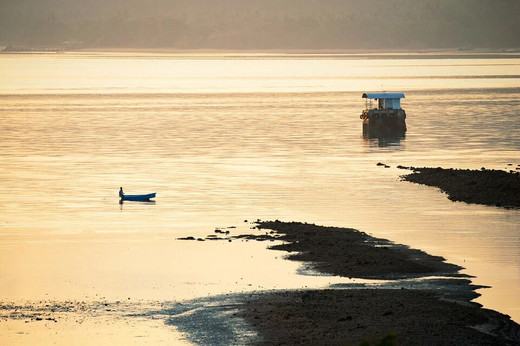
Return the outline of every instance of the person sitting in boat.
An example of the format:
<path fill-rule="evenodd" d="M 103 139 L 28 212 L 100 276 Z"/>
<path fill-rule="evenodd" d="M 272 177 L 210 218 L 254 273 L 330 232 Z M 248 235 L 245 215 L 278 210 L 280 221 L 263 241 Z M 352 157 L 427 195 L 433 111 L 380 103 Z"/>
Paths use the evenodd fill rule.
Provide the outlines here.
<path fill-rule="evenodd" d="M 119 197 L 122 199 L 124 196 L 123 188 L 121 186 L 119 192 Z"/>

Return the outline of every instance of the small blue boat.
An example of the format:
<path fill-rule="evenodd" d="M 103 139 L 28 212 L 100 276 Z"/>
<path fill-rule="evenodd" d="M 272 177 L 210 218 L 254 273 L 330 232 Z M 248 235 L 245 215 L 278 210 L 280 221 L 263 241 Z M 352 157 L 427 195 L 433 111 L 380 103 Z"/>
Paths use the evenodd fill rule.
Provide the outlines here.
<path fill-rule="evenodd" d="M 129 195 L 123 194 L 123 197 L 122 195 L 121 200 L 130 201 L 151 201 L 149 200 L 156 197 L 156 193 L 151 193 L 149 194 L 133 195 Z"/>

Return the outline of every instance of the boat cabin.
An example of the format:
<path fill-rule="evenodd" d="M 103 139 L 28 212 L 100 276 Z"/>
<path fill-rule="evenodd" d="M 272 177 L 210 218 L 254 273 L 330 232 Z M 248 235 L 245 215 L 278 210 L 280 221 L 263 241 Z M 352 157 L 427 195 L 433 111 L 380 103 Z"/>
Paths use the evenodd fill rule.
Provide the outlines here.
<path fill-rule="evenodd" d="M 401 98 L 405 98 L 404 93 L 397 93 L 382 92 L 378 93 L 364 93 L 361 98 L 366 98 L 366 109 L 377 109 L 381 110 L 385 109 L 389 110 L 394 109 L 401 109 L 400 102 Z M 377 108 L 372 108 L 372 100 L 378 100 Z"/>
<path fill-rule="evenodd" d="M 390 133 L 403 134 L 406 132 L 406 113 L 401 107 L 401 99 L 405 97 L 404 93 L 398 92 L 380 92 L 376 93 L 364 93 L 361 97 L 366 99 L 366 108 L 359 117 L 362 119 L 364 133 L 368 132 L 382 134 L 392 134 Z M 377 101 L 373 106 L 373 100 Z"/>

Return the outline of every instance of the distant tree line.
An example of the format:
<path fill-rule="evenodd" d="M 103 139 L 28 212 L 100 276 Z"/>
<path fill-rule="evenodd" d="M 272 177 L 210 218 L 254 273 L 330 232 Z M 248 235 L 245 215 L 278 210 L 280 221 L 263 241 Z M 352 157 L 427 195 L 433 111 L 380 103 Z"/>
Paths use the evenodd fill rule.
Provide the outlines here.
<path fill-rule="evenodd" d="M 84 0 L 80 1 L 58 0 L 0 0 L 0 46 L 14 45 L 29 46 L 59 45 L 65 42 L 80 42 L 85 47 L 120 47 L 198 49 L 202 48 L 241 49 L 341 49 L 362 48 L 407 49 L 468 47 L 497 48 L 520 47 L 520 0 L 510 0 L 294 0 Z"/>

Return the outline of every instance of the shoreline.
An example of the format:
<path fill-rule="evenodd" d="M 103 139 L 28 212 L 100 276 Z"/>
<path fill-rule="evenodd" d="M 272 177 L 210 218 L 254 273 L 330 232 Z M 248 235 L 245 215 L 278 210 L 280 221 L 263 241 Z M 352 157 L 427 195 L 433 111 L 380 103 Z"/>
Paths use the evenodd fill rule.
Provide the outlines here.
<path fill-rule="evenodd" d="M 383 239 L 374 238 L 354 229 L 320 226 L 295 222 L 259 221 L 256 228 L 263 234 L 216 237 L 207 238 L 213 240 L 254 239 L 260 241 L 280 239 L 282 244 L 273 245 L 270 249 L 288 252 L 287 259 L 301 261 L 322 273 L 360 278 L 375 278 L 389 280 L 389 283 L 376 286 L 335 287 L 324 289 L 269 291 L 240 296 L 237 316 L 243 319 L 260 336 L 254 344 L 264 345 L 285 344 L 354 344 L 386 342 L 390 345 L 400 344 L 409 345 L 441 344 L 446 345 L 488 345 L 492 344 L 513 345 L 520 343 L 520 325 L 511 320 L 509 316 L 487 309 L 470 301 L 480 295 L 474 290 L 483 286 L 473 286 L 469 280 L 458 274 L 462 267 L 446 263 L 442 257 L 435 256 Z"/>
<path fill-rule="evenodd" d="M 214 229 L 214 233 L 202 238 L 178 238 L 192 241 L 179 247 L 189 249 L 202 246 L 246 251 L 240 257 L 252 255 L 250 246 L 281 252 L 279 265 L 287 259 L 298 262 L 302 271 L 317 276 L 316 271 L 342 277 L 351 276 L 354 280 L 325 280 L 323 285 L 295 288 L 278 288 L 274 285 L 237 288 L 224 292 L 183 299 L 173 296 L 167 298 L 109 297 L 95 295 L 91 299 L 60 299 L 0 301 L 0 325 L 7 335 L 1 339 L 18 344 L 31 344 L 45 340 L 64 345 L 82 335 L 91 337 L 92 344 L 119 339 L 130 345 L 169 339 L 172 344 L 188 342 L 203 345 L 238 345 L 311 344 L 372 345 L 384 341 L 389 345 L 515 345 L 520 344 L 520 326 L 507 315 L 487 309 L 471 301 L 479 296 L 475 290 L 485 287 L 472 284 L 468 276 L 459 274 L 461 267 L 448 263 L 442 258 L 349 228 L 319 226 L 305 223 L 257 220 L 240 225 Z M 259 261 L 247 266 L 247 270 L 259 272 L 266 276 L 278 273 L 269 262 Z"/>

